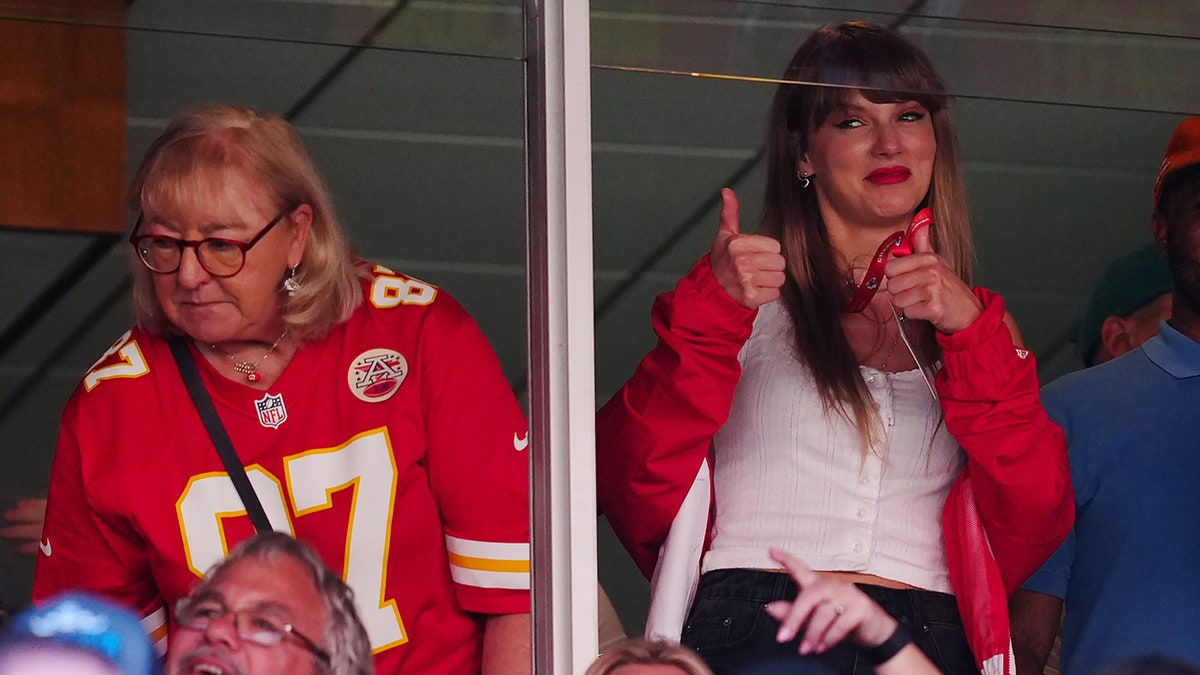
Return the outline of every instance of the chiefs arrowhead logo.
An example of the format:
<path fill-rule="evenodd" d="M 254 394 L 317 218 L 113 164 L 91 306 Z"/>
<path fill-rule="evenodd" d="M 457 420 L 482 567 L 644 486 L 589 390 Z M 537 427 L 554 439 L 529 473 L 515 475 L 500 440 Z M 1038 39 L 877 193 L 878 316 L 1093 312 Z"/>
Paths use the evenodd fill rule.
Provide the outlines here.
<path fill-rule="evenodd" d="M 373 349 L 364 352 L 354 359 L 347 372 L 347 382 L 352 393 L 362 401 L 373 403 L 385 401 L 394 395 L 398 390 L 409 372 L 407 361 L 403 355 L 396 351 L 387 349 Z"/>

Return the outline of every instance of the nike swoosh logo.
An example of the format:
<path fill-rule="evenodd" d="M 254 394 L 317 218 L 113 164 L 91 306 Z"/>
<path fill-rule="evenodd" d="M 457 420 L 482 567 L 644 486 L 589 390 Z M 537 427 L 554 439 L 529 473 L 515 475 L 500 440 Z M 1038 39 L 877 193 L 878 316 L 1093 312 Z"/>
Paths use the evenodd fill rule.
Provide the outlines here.
<path fill-rule="evenodd" d="M 526 450 L 529 444 L 529 436 L 528 430 L 523 438 L 519 437 L 514 433 L 513 442 L 514 449 L 518 451 L 522 451 Z"/>
<path fill-rule="evenodd" d="M 45 556 L 50 557 L 52 554 L 52 547 L 49 539 L 47 538 L 43 541 L 39 541 L 38 545 L 40 550 Z"/>

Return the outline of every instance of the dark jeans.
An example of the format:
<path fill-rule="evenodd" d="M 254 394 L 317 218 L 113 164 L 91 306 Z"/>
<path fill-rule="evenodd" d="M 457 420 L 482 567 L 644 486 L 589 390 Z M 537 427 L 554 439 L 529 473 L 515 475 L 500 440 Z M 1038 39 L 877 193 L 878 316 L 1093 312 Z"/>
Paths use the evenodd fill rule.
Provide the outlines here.
<path fill-rule="evenodd" d="M 797 586 L 787 573 L 737 569 L 711 571 L 703 575 L 682 634 L 682 642 L 695 649 L 718 675 L 733 675 L 756 664 L 785 661 L 794 665 L 794 672 L 848 675 L 873 674 L 873 667 L 860 657 L 859 649 L 847 640 L 821 655 L 798 656 L 799 637 L 782 645 L 774 639 L 779 624 L 763 610 L 763 605 L 774 600 L 793 600 L 798 592 Z M 899 621 L 909 632 L 918 646 L 945 674 L 978 675 L 974 657 L 969 648 L 954 597 L 948 594 L 921 590 L 900 590 L 860 584 L 859 588 Z M 777 669 L 770 672 L 792 672 L 786 669 Z"/>

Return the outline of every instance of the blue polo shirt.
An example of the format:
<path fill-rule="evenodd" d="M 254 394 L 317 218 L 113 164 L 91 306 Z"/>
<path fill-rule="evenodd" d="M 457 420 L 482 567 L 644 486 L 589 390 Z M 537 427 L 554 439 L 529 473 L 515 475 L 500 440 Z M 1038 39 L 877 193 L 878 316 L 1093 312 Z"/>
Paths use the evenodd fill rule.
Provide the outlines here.
<path fill-rule="evenodd" d="M 1077 505 L 1076 527 L 1057 553 L 1023 587 L 1064 599 L 1067 609 L 1063 634 L 1063 675 L 1083 675 L 1128 657 L 1155 653 L 1200 663 L 1200 345 L 1163 322 L 1161 334 L 1137 349 L 1103 365 L 1064 376 L 1042 389 L 1043 401 L 1050 415 L 1065 430 Z"/>

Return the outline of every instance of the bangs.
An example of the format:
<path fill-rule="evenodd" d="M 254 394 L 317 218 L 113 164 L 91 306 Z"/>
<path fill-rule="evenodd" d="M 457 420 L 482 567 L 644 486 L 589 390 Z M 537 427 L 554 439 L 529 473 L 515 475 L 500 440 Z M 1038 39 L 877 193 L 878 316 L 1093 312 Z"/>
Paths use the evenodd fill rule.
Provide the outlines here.
<path fill-rule="evenodd" d="M 944 85 L 929 60 L 917 48 L 892 33 L 868 26 L 848 24 L 835 29 L 825 27 L 812 37 L 809 55 L 803 46 L 783 78 L 794 82 L 787 113 L 788 131 L 805 133 L 822 123 L 831 112 L 845 108 L 850 98 L 859 93 L 870 102 L 878 104 L 917 101 L 932 114 L 944 109 L 947 98 Z"/>
<path fill-rule="evenodd" d="M 245 173 L 245 153 L 239 150 L 239 144 L 226 133 L 184 138 L 162 149 L 149 166 L 143 167 L 144 178 L 136 192 L 129 195 L 130 207 L 136 211 L 146 209 L 162 214 L 195 213 L 227 196 L 230 175 Z"/>

